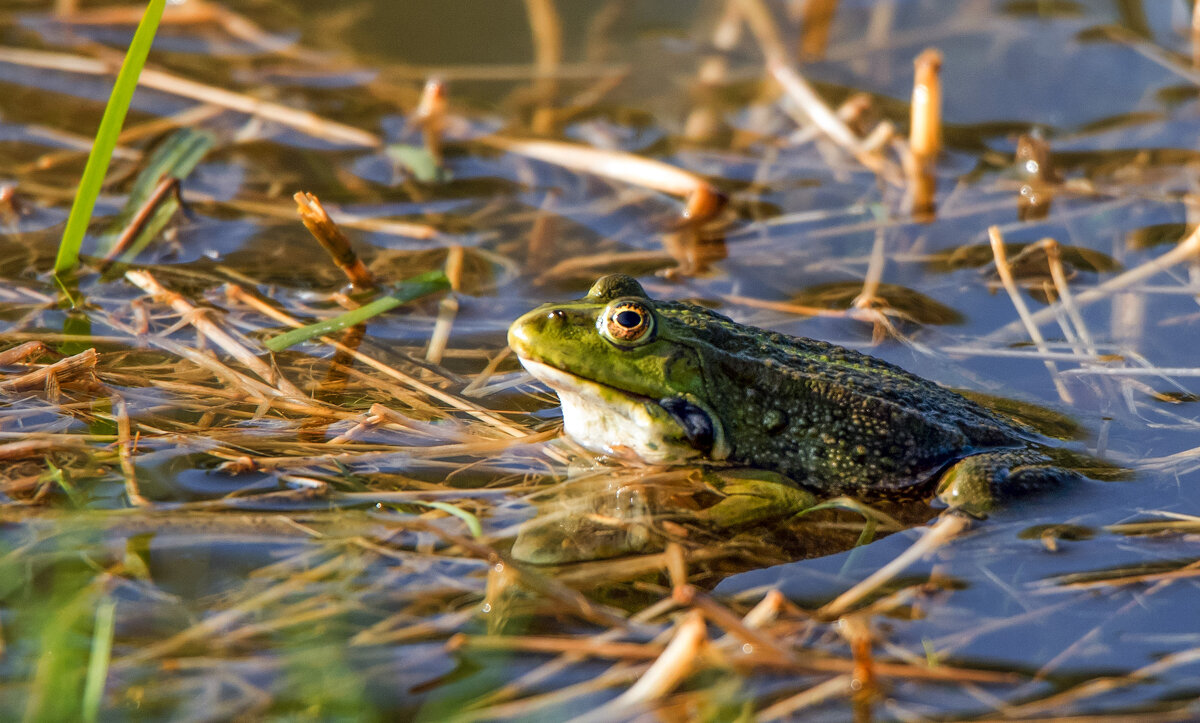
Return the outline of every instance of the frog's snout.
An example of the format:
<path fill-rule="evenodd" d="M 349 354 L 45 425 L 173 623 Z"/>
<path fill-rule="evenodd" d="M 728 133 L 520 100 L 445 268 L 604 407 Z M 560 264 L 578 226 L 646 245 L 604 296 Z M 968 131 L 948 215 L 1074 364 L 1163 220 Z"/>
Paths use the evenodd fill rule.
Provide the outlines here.
<path fill-rule="evenodd" d="M 521 354 L 521 349 L 526 347 L 530 341 L 528 328 L 524 321 L 524 316 L 511 323 L 507 333 L 507 341 L 509 346 L 519 355 Z"/>
<path fill-rule="evenodd" d="M 507 337 L 509 346 L 520 356 L 530 356 L 529 351 L 535 348 L 539 339 L 544 339 L 547 333 L 552 332 L 556 328 L 564 326 L 568 323 L 567 314 L 563 309 L 554 309 L 538 308 L 526 313 L 513 322 L 509 327 Z"/>

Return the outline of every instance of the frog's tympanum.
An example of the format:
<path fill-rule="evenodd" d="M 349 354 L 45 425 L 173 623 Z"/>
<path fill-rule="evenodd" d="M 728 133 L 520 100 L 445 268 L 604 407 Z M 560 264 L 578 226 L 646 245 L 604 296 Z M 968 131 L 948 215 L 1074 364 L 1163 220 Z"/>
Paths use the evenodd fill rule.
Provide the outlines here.
<path fill-rule="evenodd" d="M 517 319 L 509 329 L 509 343 L 526 369 L 560 396 L 566 434 L 588 450 L 654 464 L 709 463 L 774 471 L 794 485 L 818 495 L 872 493 L 936 496 L 946 503 L 973 513 L 985 512 L 999 497 L 1077 475 L 1058 465 L 1062 451 L 1045 446 L 1036 432 L 955 392 L 878 359 L 832 344 L 751 328 L 697 305 L 650 299 L 637 281 L 622 274 L 600 278 L 582 300 L 546 304 Z"/>

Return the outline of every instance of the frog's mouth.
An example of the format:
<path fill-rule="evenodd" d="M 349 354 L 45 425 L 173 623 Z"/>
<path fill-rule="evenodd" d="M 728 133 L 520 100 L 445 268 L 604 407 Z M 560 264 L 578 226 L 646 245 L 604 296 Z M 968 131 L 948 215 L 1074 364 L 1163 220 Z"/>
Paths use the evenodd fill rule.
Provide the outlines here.
<path fill-rule="evenodd" d="M 575 375 L 544 363 L 518 357 L 525 369 L 556 392 L 562 404 L 565 433 L 587 449 L 621 457 L 634 456 L 646 462 L 658 464 L 678 464 L 701 457 L 717 460 L 727 458 L 729 450 L 719 419 L 702 404 L 682 396 L 657 399 L 633 393 Z"/>

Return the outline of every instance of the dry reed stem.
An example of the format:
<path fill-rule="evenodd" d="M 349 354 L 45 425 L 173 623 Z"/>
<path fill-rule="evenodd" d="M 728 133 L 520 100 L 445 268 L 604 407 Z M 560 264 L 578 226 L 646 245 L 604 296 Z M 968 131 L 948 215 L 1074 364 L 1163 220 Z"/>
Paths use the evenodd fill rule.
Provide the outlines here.
<path fill-rule="evenodd" d="M 198 82 L 173 74 L 151 68 L 144 68 L 139 79 L 139 85 L 173 95 L 187 98 L 237 111 L 266 120 L 280 123 L 315 137 L 338 143 L 375 148 L 382 144 L 378 137 L 363 130 L 322 118 L 314 114 Z M 0 61 L 33 68 L 50 69 L 79 74 L 108 76 L 117 74 L 117 64 L 70 54 L 0 46 Z"/>
<path fill-rule="evenodd" d="M 792 717 L 796 713 L 807 708 L 817 705 L 833 697 L 849 696 L 853 692 L 852 687 L 853 677 L 848 674 L 842 674 L 818 684 L 795 695 L 775 703 L 768 707 L 756 712 L 755 719 L 763 723 L 787 717 Z"/>
<path fill-rule="evenodd" d="M 989 226 L 988 234 L 994 257 L 997 271 L 1014 307 L 1036 347 L 1044 355 L 1049 351 L 1045 340 L 1031 315 L 1012 274 L 1011 268 L 1007 260 L 1003 237 L 998 226 Z M 1043 360 L 1061 400 L 1068 405 L 1073 403 L 1073 398 L 1058 372 L 1056 363 L 1048 358 Z"/>
<path fill-rule="evenodd" d="M 131 433 L 130 419 L 125 401 L 120 395 L 113 395 L 113 409 L 117 427 L 117 446 L 121 468 L 123 475 L 126 494 L 131 504 L 137 507 L 148 507 L 154 504 L 141 494 L 136 475 L 136 470 L 132 460 L 133 454 L 134 439 Z"/>
<path fill-rule="evenodd" d="M 878 693 L 873 651 L 874 642 L 869 623 L 862 613 L 841 616 L 838 621 L 838 631 L 846 641 L 850 648 L 854 667 L 853 674 L 854 701 L 859 704 L 869 704 L 870 700 Z"/>
<path fill-rule="evenodd" d="M 729 303 L 755 308 L 777 311 L 785 313 L 832 318 L 849 318 L 859 321 L 877 323 L 881 315 L 880 310 L 868 310 L 853 308 L 842 310 L 760 299 L 736 294 L 720 294 L 721 298 Z"/>
<path fill-rule="evenodd" d="M 0 382 L 0 393 L 15 393 L 45 389 L 48 384 L 56 384 L 94 373 L 98 359 L 96 350 L 92 348 L 29 372 Z"/>
<path fill-rule="evenodd" d="M 435 459 L 441 457 L 468 455 L 484 455 L 500 453 L 518 444 L 530 444 L 549 440 L 557 436 L 558 430 L 550 429 L 540 432 L 527 434 L 520 438 L 507 437 L 496 439 L 485 439 L 469 443 L 447 444 L 424 446 L 403 446 L 386 444 L 370 445 L 370 449 L 383 451 L 347 452 L 343 453 L 332 452 L 305 456 L 297 455 L 256 457 L 251 460 L 258 470 L 276 470 L 312 467 L 318 465 L 346 464 L 382 460 L 395 460 L 399 456 L 415 459 Z M 210 453 L 216 457 L 227 459 L 233 462 L 243 461 L 246 454 L 214 449 Z M 365 445 L 355 445 L 360 449 Z"/>
<path fill-rule="evenodd" d="M 844 613 L 864 598 L 880 588 L 913 563 L 929 554 L 964 530 L 969 523 L 968 517 L 952 512 L 944 514 L 931 526 L 925 529 L 920 539 L 915 542 L 894 559 L 817 611 L 816 616 L 823 618 L 836 618 Z"/>
<path fill-rule="evenodd" d="M 56 435 L 52 437 L 39 437 L 0 444 L 0 460 L 13 460 L 42 454 L 54 450 L 77 450 L 86 449 L 86 441 L 106 441 L 89 439 L 88 435 Z M 21 437 L 29 437 L 29 433 L 21 432 Z"/>
<path fill-rule="evenodd" d="M 389 79 L 420 83 L 434 75 L 446 82 L 464 80 L 502 82 L 520 82 L 538 78 L 540 74 L 536 65 L 529 63 L 492 64 L 410 65 L 388 68 Z M 560 80 L 588 81 L 607 76 L 625 76 L 634 70 L 630 63 L 598 63 L 589 61 L 576 63 L 564 63 L 550 76 Z"/>
<path fill-rule="evenodd" d="M 666 163 L 628 153 L 607 150 L 558 141 L 524 140 L 495 135 L 481 138 L 480 142 L 502 150 L 574 170 L 613 179 L 685 199 L 686 205 L 681 216 L 690 223 L 700 224 L 713 218 L 724 207 L 725 198 L 714 186 L 696 174 Z"/>
<path fill-rule="evenodd" d="M 678 543 L 673 541 L 667 544 L 664 553 L 665 565 L 670 583 L 676 594 L 684 595 L 690 598 L 691 588 L 687 585 L 688 573 L 685 549 Z M 677 602 L 680 602 L 680 598 L 676 597 Z"/>
<path fill-rule="evenodd" d="M 1038 587 L 1036 591 L 1042 594 L 1071 591 L 1099 587 L 1111 587 L 1151 582 L 1170 581 L 1200 576 L 1200 561 L 1196 561 L 1175 570 L 1161 572 L 1127 575 L 1105 579 L 1072 581 L 1051 580 Z"/>
<path fill-rule="evenodd" d="M 375 279 L 355 252 L 349 240 L 330 217 L 318 198 L 310 192 L 297 192 L 292 196 L 297 205 L 296 211 L 304 225 L 330 256 L 347 277 L 353 286 L 363 289 L 376 288 Z"/>
<path fill-rule="evenodd" d="M 5 366 L 20 363 L 27 359 L 39 356 L 48 352 L 48 349 L 42 341 L 28 341 L 6 350 L 0 353 L 0 366 Z"/>
<path fill-rule="evenodd" d="M 141 232 L 150 218 L 162 203 L 172 194 L 178 195 L 179 189 L 179 179 L 172 176 L 168 176 L 161 179 L 151 194 L 137 211 L 128 224 L 123 230 L 103 259 L 107 263 L 112 261 L 129 247 Z"/>
<path fill-rule="evenodd" d="M 790 13 L 793 17 L 798 16 L 801 33 L 798 54 L 802 60 L 820 60 L 825 56 L 831 29 L 838 5 L 838 0 L 806 0 L 797 14 L 796 4 L 792 4 Z"/>
<path fill-rule="evenodd" d="M 358 601 L 338 601 L 309 599 L 297 604 L 276 614 L 275 618 L 269 621 L 250 623 L 222 634 L 222 642 L 227 645 L 243 643 L 249 639 L 287 630 L 301 625 L 318 623 L 334 617 L 362 611 L 363 607 Z"/>
<path fill-rule="evenodd" d="M 637 250 L 624 252 L 611 252 L 587 255 L 573 256 L 560 261 L 538 275 L 532 283 L 537 286 L 556 281 L 586 276 L 594 278 L 599 271 L 615 264 L 638 264 L 670 266 L 676 262 L 675 256 L 667 252 L 655 250 Z"/>
<path fill-rule="evenodd" d="M 447 114 L 448 100 L 446 84 L 441 78 L 429 78 L 423 87 L 422 93 L 413 115 L 414 120 L 421 127 L 423 142 L 426 150 L 439 166 L 443 163 L 443 135 L 445 131 Z"/>
<path fill-rule="evenodd" d="M 1200 258 L 1200 225 L 1190 232 L 1172 249 L 1155 258 L 1080 293 L 1074 297 L 1075 307 L 1080 308 L 1100 300 L 1187 260 Z M 985 342 L 1010 338 L 1027 323 L 1037 326 L 1054 319 L 1063 310 L 1061 301 L 1050 305 L 1031 315 L 1028 320 L 1018 320 L 996 330 L 984 338 Z"/>
<path fill-rule="evenodd" d="M 860 93 L 852 96 L 842 103 L 835 111 L 836 116 L 848 126 L 871 107 L 873 101 L 870 96 Z M 895 133 L 895 127 L 888 121 L 881 121 L 872 131 L 872 136 L 877 136 L 870 140 L 870 148 L 878 152 Z M 808 125 L 795 131 L 788 136 L 788 144 L 796 146 L 811 142 L 824 134 L 816 125 Z M 868 138 L 861 141 L 864 147 L 868 147 Z"/>
<path fill-rule="evenodd" d="M 552 189 L 547 192 L 530 228 L 527 238 L 525 269 L 530 272 L 547 267 L 556 254 L 557 242 L 557 217 L 553 211 L 559 197 L 559 193 L 556 189 Z"/>
<path fill-rule="evenodd" d="M 510 718 L 529 719 L 535 711 L 546 707 L 565 703 L 581 696 L 597 692 L 613 686 L 635 681 L 648 669 L 649 664 L 618 664 L 600 675 L 579 683 L 564 686 L 553 691 L 508 703 L 481 709 L 462 712 L 453 719 L 458 723 L 467 723 L 478 720 L 494 721 Z"/>
<path fill-rule="evenodd" d="M 1194 722 L 1197 718 L 1198 705 L 1192 699 L 1171 710 L 1153 712 L 1142 710 L 1135 715 L 1127 712 L 1109 714 L 1073 715 L 1068 718 L 1059 716 L 1020 718 L 1025 723 L 1131 723 L 1173 723 L 1177 721 L 1185 721 Z M 972 723 L 1012 723 L 1012 718 L 1000 717 L 1002 718 L 972 718 Z"/>
<path fill-rule="evenodd" d="M 25 133 L 32 138 L 40 139 L 65 148 L 44 154 L 29 162 L 15 167 L 14 176 L 21 177 L 39 171 L 49 169 L 64 161 L 73 160 L 85 155 L 90 151 L 94 138 L 64 131 L 59 129 L 31 125 L 25 127 Z M 133 162 L 143 157 L 141 152 L 118 144 L 113 150 L 113 158 Z M 27 188 L 26 184 L 22 182 L 22 188 Z M 75 189 L 71 189 L 67 194 L 73 193 Z"/>
<path fill-rule="evenodd" d="M 0 342 L 35 339 L 40 342 L 54 342 L 83 343 L 91 341 L 107 344 L 123 344 L 129 342 L 127 337 L 108 335 L 77 334 L 39 331 L 32 332 L 9 331 L 11 332 L 0 332 Z"/>
<path fill-rule="evenodd" d="M 453 439 L 461 442 L 478 441 L 482 438 L 474 434 L 472 429 L 446 424 L 434 424 L 422 422 L 395 411 L 379 403 L 374 403 L 368 411 L 368 422 L 373 426 L 381 426 L 390 425 L 408 431 L 414 431 L 428 436 L 433 439 Z"/>
<path fill-rule="evenodd" d="M 689 585 L 677 587 L 672 596 L 682 606 L 689 605 L 703 613 L 706 618 L 736 638 L 753 647 L 756 655 L 768 659 L 775 659 L 783 663 L 792 663 L 796 660 L 789 650 L 780 646 L 769 634 L 747 626 L 743 620 L 726 607 L 711 597 Z"/>
<path fill-rule="evenodd" d="M 767 625 L 774 621 L 782 610 L 786 599 L 779 590 L 770 590 L 743 618 L 743 623 L 750 628 L 759 628 Z"/>
<path fill-rule="evenodd" d="M 583 660 L 588 656 L 578 651 L 561 653 L 556 658 L 541 665 L 481 697 L 474 703 L 473 708 L 485 710 L 503 701 L 512 699 L 525 690 L 563 671 L 571 665 Z M 669 596 L 637 612 L 630 619 L 630 623 L 638 623 L 653 619 L 668 612 L 675 607 L 676 603 Z M 623 629 L 610 629 L 588 639 L 600 645 L 628 632 Z M 663 646 L 656 642 L 647 644 L 654 652 L 652 658 L 660 654 Z M 502 639 L 507 643 L 522 639 L 515 636 L 506 636 Z M 547 640 L 561 641 L 560 637 Z"/>
<path fill-rule="evenodd" d="M 525 0 L 524 4 L 532 35 L 535 54 L 535 65 L 538 73 L 533 89 L 536 105 L 531 121 L 531 129 L 535 135 L 549 135 L 554 132 L 556 123 L 554 99 L 558 91 L 558 83 L 554 75 L 563 57 L 563 38 L 562 23 L 553 0 Z"/>
<path fill-rule="evenodd" d="M 660 699 L 672 691 L 689 675 L 696 669 L 698 660 L 708 643 L 703 615 L 698 610 L 686 614 L 676 627 L 674 634 L 666 648 L 639 680 L 610 704 L 597 709 L 586 719 L 605 720 L 605 716 L 635 706 Z"/>
<path fill-rule="evenodd" d="M 855 133 L 839 118 L 790 64 L 787 50 L 782 41 L 770 11 L 761 0 L 736 0 L 743 18 L 758 41 L 766 62 L 768 70 L 788 95 L 830 139 L 852 153 L 857 151 L 858 139 Z"/>
<path fill-rule="evenodd" d="M 257 613 L 270 604 L 284 599 L 291 595 L 301 593 L 308 585 L 345 570 L 347 563 L 344 555 L 338 555 L 311 569 L 302 571 L 289 578 L 186 629 L 167 638 L 140 648 L 123 657 L 115 659 L 112 664 L 113 668 L 123 669 L 151 661 L 174 652 L 190 643 L 220 634 L 227 628 L 246 617 Z"/>
<path fill-rule="evenodd" d="M 729 62 L 727 56 L 736 46 L 740 39 L 742 26 L 741 13 L 736 3 L 728 0 L 724 4 L 721 15 L 714 24 L 710 39 L 713 52 L 702 58 L 696 73 L 695 85 L 700 91 L 701 97 L 685 121 L 682 135 L 687 140 L 696 143 L 712 142 L 722 126 L 722 112 L 718 105 L 713 102 L 715 89 L 728 81 Z"/>
<path fill-rule="evenodd" d="M 941 86 L 939 74 L 942 60 L 940 52 L 934 49 L 926 49 L 914 60 L 915 73 L 910 112 L 910 133 L 907 151 L 901 151 L 908 180 L 908 195 L 911 202 L 911 214 L 919 221 L 931 221 L 936 207 L 937 178 L 933 169 L 941 146 Z"/>
<path fill-rule="evenodd" d="M 118 137 L 119 146 L 114 153 L 114 157 L 130 160 L 139 160 L 143 155 L 141 151 L 126 148 L 122 145 L 143 138 L 159 135 L 176 128 L 198 126 L 204 122 L 226 111 L 224 107 L 209 105 L 199 105 L 171 115 L 151 120 L 125 128 Z M 61 163 L 71 161 L 86 153 L 90 150 L 93 139 L 88 137 L 82 147 L 46 153 L 29 163 L 19 167 L 18 176 L 37 171 L 45 171 Z M 139 15 L 144 10 L 138 9 Z"/>
<path fill-rule="evenodd" d="M 599 584 L 614 583 L 661 571 L 667 566 L 667 558 L 664 552 L 610 560 L 601 560 L 571 565 L 555 572 L 556 578 L 568 585 L 584 588 Z M 686 558 L 689 563 L 698 563 L 727 557 L 735 553 L 729 549 L 709 548 L 686 551 Z"/>
<path fill-rule="evenodd" d="M 279 398 L 272 398 L 271 394 L 240 391 L 233 389 L 159 379 L 131 378 L 109 372 L 101 373 L 101 379 L 126 380 L 126 384 L 141 382 L 187 397 L 208 400 L 214 397 L 240 403 L 259 403 L 270 401 L 272 408 L 282 411 L 341 420 L 354 419 L 360 415 L 356 412 L 330 407 L 323 407 L 314 402 L 302 403 Z M 207 407 L 211 408 L 211 402 L 206 402 Z M 233 372 L 225 368 L 224 372 Z M 222 374 L 217 374 L 218 378 L 222 378 Z"/>
<path fill-rule="evenodd" d="M 530 635 L 508 636 L 488 636 L 468 635 L 459 633 L 447 641 L 447 649 L 452 651 L 464 648 L 475 650 L 498 651 L 514 651 L 570 655 L 578 660 L 587 657 L 642 660 L 655 659 L 662 655 L 665 649 L 664 645 L 652 643 L 613 642 L 591 638 L 567 638 Z"/>
<path fill-rule="evenodd" d="M 366 365 L 399 381 L 404 385 L 442 402 L 453 408 L 473 416 L 513 438 L 532 437 L 524 430 L 456 396 L 426 384 L 357 350 L 346 346 L 334 338 L 326 336 L 319 338 L 322 342 Z M 236 285 L 230 284 L 227 289 L 227 294 L 232 298 L 252 306 L 261 312 L 283 324 L 297 328 L 304 325 L 284 312 L 262 303 Z"/>
<path fill-rule="evenodd" d="M 1200 4 L 1194 4 L 1191 23 L 1192 62 L 1194 67 L 1200 68 Z"/>
<path fill-rule="evenodd" d="M 341 210 L 335 210 L 339 226 L 407 238 L 423 240 L 437 240 L 442 233 L 430 225 L 361 216 Z M 189 190 L 188 200 L 192 207 L 216 206 L 268 217 L 294 221 L 295 212 L 292 206 L 281 200 L 279 202 L 237 199 L 219 199 L 198 190 Z M 46 197 L 68 200 L 73 198 L 74 190 L 28 182 L 22 182 L 22 188 Z"/>
<path fill-rule="evenodd" d="M 471 397 L 476 396 L 479 391 L 487 386 L 487 382 L 494 376 L 498 368 L 512 353 L 510 348 L 506 346 L 495 354 L 488 362 L 484 369 L 476 375 L 468 385 L 462 389 L 460 393 L 464 396 Z"/>
<path fill-rule="evenodd" d="M 390 401 L 396 401 L 408 406 L 414 412 L 425 414 L 433 418 L 438 418 L 444 416 L 444 408 L 432 403 L 424 396 L 407 387 L 389 382 L 355 368 L 347 364 L 343 364 L 338 367 L 343 370 L 348 377 L 362 382 L 372 388 L 388 396 Z"/>
<path fill-rule="evenodd" d="M 452 292 L 439 301 L 438 312 L 426 351 L 426 361 L 435 364 L 441 364 L 460 306 L 456 293 L 461 292 L 464 255 L 463 246 L 455 244 L 449 247 L 444 267 L 444 271 L 449 281 Z"/>
<path fill-rule="evenodd" d="M 910 112 L 910 125 L 909 146 L 913 155 L 923 163 L 931 161 L 941 152 L 942 96 L 940 73 L 942 62 L 942 55 L 937 49 L 929 48 L 918 55 L 914 61 L 915 73 Z"/>
<path fill-rule="evenodd" d="M 247 18 L 222 6 L 200 0 L 190 0 L 186 3 L 166 4 L 160 24 L 164 26 L 178 26 L 204 24 L 216 24 L 232 36 L 255 46 L 258 50 L 296 59 L 327 62 L 326 58 L 298 48 L 292 39 L 272 36 Z M 138 6 L 118 6 L 82 10 L 74 9 L 66 13 L 56 13 L 60 19 L 72 25 L 137 25 L 145 9 Z"/>
<path fill-rule="evenodd" d="M 428 225 L 408 222 L 363 217 L 341 210 L 337 210 L 337 224 L 342 227 L 423 240 L 436 240 L 440 234 L 438 230 Z M 209 203 L 251 213 L 283 219 L 293 219 L 296 212 L 283 203 L 277 203 L 235 199 L 231 200 L 202 199 L 194 198 L 190 192 L 189 197 L 194 205 L 198 203 Z"/>
<path fill-rule="evenodd" d="M 1092 679 L 1046 697 L 1015 706 L 1008 706 L 1002 709 L 1006 718 L 1027 717 L 1031 714 L 1056 708 L 1152 678 L 1173 668 L 1194 663 L 1200 660 L 1200 647 L 1167 654 L 1156 661 L 1122 676 L 1102 677 Z"/>
<path fill-rule="evenodd" d="M 886 238 L 884 230 L 880 229 L 876 232 L 867 270 L 864 276 L 863 289 L 851 302 L 851 307 L 862 312 L 872 315 L 875 319 L 873 335 L 873 343 L 881 343 L 887 332 L 896 330 L 886 319 L 885 312 L 889 307 L 886 301 L 878 295 L 886 260 L 885 252 Z"/>
<path fill-rule="evenodd" d="M 1053 282 L 1061 304 L 1084 346 L 1086 353 L 1093 356 L 1097 354 L 1096 344 L 1082 316 L 1076 303 L 1064 270 L 1060 245 L 1054 238 L 1046 238 L 1039 242 L 1044 247 Z"/>
<path fill-rule="evenodd" d="M 394 644 L 421 638 L 426 638 L 460 629 L 477 615 L 477 608 L 473 605 L 464 610 L 437 615 L 431 620 L 422 620 L 411 622 L 415 617 L 407 611 L 390 616 L 367 628 L 361 630 L 348 640 L 349 646 L 360 646 Z M 458 635 L 451 637 L 446 646 L 450 647 Z M 396 622 L 411 623 L 402 627 L 396 628 Z"/>
<path fill-rule="evenodd" d="M 835 143 L 869 169 L 878 174 L 890 183 L 899 184 L 901 180 L 893 167 L 885 161 L 881 155 L 865 151 L 859 138 L 854 132 L 824 101 L 792 65 L 770 12 L 761 0 L 736 0 L 747 24 L 758 41 L 765 59 L 768 72 L 807 118 Z"/>
<path fill-rule="evenodd" d="M 273 370 L 251 351 L 236 340 L 227 332 L 221 328 L 181 295 L 165 288 L 146 270 L 129 270 L 124 274 L 127 279 L 147 293 L 166 303 L 213 343 L 232 356 L 266 382 L 274 386 L 274 390 L 283 395 L 304 399 L 308 397 L 284 377 Z"/>

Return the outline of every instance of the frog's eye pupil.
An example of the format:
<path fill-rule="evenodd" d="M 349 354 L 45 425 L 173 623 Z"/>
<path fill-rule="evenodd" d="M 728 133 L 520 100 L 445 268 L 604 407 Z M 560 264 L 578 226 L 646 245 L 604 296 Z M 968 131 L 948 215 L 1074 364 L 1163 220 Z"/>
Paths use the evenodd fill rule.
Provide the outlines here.
<path fill-rule="evenodd" d="M 642 317 L 640 313 L 636 311 L 627 309 L 621 311 L 616 314 L 614 319 L 617 324 L 627 329 L 633 329 L 638 327 L 642 322 Z"/>

